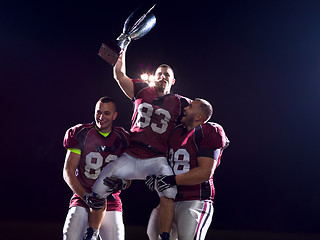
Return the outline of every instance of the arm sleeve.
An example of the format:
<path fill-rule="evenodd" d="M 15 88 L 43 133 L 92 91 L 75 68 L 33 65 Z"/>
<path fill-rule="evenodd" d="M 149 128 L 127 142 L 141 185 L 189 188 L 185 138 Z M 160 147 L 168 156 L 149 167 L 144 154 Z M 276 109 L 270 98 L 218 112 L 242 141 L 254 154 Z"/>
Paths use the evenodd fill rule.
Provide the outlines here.
<path fill-rule="evenodd" d="M 72 149 L 78 149 L 80 150 L 81 148 L 78 143 L 76 137 L 79 131 L 80 131 L 81 125 L 79 124 L 67 130 L 65 134 L 63 142 L 63 146 L 67 149 L 71 150 Z"/>

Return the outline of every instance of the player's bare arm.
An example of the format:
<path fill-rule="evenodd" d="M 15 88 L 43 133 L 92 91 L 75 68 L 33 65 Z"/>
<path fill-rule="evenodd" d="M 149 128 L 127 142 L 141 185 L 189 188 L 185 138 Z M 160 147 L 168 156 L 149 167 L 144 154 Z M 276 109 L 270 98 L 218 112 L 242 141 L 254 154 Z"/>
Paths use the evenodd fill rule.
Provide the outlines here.
<path fill-rule="evenodd" d="M 77 168 L 80 160 L 80 154 L 75 153 L 68 150 L 66 154 L 66 156 L 63 171 L 63 177 L 65 181 L 72 190 L 74 192 L 80 197 L 83 199 L 83 195 L 84 196 L 86 192 L 78 180 L 75 174 Z"/>
<path fill-rule="evenodd" d="M 192 185 L 199 184 L 208 180 L 212 177 L 213 174 L 217 164 L 217 161 L 212 158 L 206 157 L 198 157 L 197 159 L 198 163 L 198 167 L 194 168 L 189 171 L 179 175 L 175 176 L 176 184 L 179 185 Z"/>
<path fill-rule="evenodd" d="M 176 175 L 168 175 L 152 176 L 148 176 L 145 184 L 149 187 L 150 191 L 154 189 L 154 185 L 157 184 L 158 190 L 161 192 L 170 187 L 176 185 L 193 185 L 200 184 L 210 179 L 214 173 L 214 171 L 217 165 L 217 161 L 212 158 L 208 157 L 198 157 L 197 159 L 198 163 L 198 167 L 194 168 L 189 171 L 182 174 Z"/>
<path fill-rule="evenodd" d="M 126 74 L 126 70 L 125 57 L 126 51 L 124 51 L 120 56 L 117 61 L 113 69 L 113 74 L 115 79 L 118 83 L 121 89 L 124 93 L 125 95 L 131 99 L 134 97 L 134 86 L 132 81 Z"/>

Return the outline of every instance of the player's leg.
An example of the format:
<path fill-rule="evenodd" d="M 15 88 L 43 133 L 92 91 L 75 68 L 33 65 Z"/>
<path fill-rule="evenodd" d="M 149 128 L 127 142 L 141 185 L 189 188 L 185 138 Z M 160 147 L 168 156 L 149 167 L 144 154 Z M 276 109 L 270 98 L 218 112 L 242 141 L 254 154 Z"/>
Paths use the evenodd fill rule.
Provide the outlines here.
<path fill-rule="evenodd" d="M 92 188 L 92 192 L 99 195 L 100 197 L 105 198 L 110 195 L 113 189 L 110 189 L 108 186 L 104 185 L 103 180 L 107 177 L 115 177 L 127 180 L 129 180 L 133 179 L 134 170 L 135 164 L 135 158 L 125 153 L 113 162 L 109 163 L 102 171 L 99 176 Z"/>
<path fill-rule="evenodd" d="M 173 215 L 174 210 L 173 207 L 170 202 L 164 202 L 169 199 L 168 198 L 162 197 L 160 197 L 160 204 L 157 208 L 153 209 L 153 210 L 150 216 L 148 224 L 147 233 L 149 237 L 150 240 L 157 240 L 160 234 L 162 240 L 163 239 L 169 239 L 170 234 Z"/>
<path fill-rule="evenodd" d="M 147 234 L 149 238 L 149 240 L 158 240 L 159 238 L 160 233 L 159 230 L 158 218 L 159 212 L 159 205 L 157 208 L 153 209 L 153 210 L 150 215 L 147 228 Z M 175 217 L 174 217 L 170 233 L 170 240 L 178 240 L 177 229 L 175 221 Z"/>
<path fill-rule="evenodd" d="M 105 215 L 106 209 L 106 204 L 103 208 L 99 209 L 92 209 L 90 208 L 88 219 L 88 222 L 89 228 L 92 228 L 94 236 L 95 235 L 99 235 L 99 230 Z M 91 239 L 90 237 L 89 239 Z"/>
<path fill-rule="evenodd" d="M 173 199 L 162 196 L 161 198 L 160 196 L 159 218 L 158 217 L 159 230 L 161 238 L 161 239 L 165 240 L 169 240 L 171 227 L 173 219 L 174 210 L 173 203 Z"/>
<path fill-rule="evenodd" d="M 92 188 L 92 192 L 100 198 L 106 199 L 112 192 L 113 189 L 111 189 L 103 183 L 104 178 L 114 176 L 114 174 L 117 174 L 116 177 L 128 180 L 130 180 L 129 173 L 133 171 L 133 166 L 134 162 L 131 156 L 127 154 L 123 154 L 113 162 L 109 163 L 102 171 L 99 176 Z M 105 211 L 104 209 L 92 209 L 89 214 L 89 227 L 99 230 L 102 223 L 104 217 Z"/>
<path fill-rule="evenodd" d="M 78 206 L 76 207 L 71 207 L 68 212 L 63 229 L 63 239 L 66 240 L 78 240 L 82 239 L 88 225 L 88 209 Z"/>
<path fill-rule="evenodd" d="M 159 157 L 148 160 L 142 162 L 145 162 L 145 173 L 146 171 L 145 179 L 147 175 L 148 176 L 153 175 L 157 176 L 162 175 L 174 175 L 172 168 L 168 165 L 167 159 L 164 157 Z M 167 198 L 175 199 L 175 197 L 177 193 L 177 186 L 173 186 L 164 190 L 160 193 L 157 188 L 157 184 L 156 183 L 155 189 L 160 197 L 163 196 Z"/>
<path fill-rule="evenodd" d="M 159 205 L 158 207 L 153 209 L 150 215 L 147 228 L 147 234 L 149 238 L 149 240 L 158 240 L 158 237 L 160 233 L 159 230 L 158 219 L 159 209 Z"/>
<path fill-rule="evenodd" d="M 211 202 L 205 201 L 193 200 L 195 201 L 185 201 L 179 202 L 179 206 L 175 210 L 175 218 L 177 226 L 178 232 L 179 240 L 204 240 L 208 229 L 211 223 L 213 214 L 213 206 Z"/>
<path fill-rule="evenodd" d="M 100 235 L 103 240 L 124 240 L 125 238 L 125 233 L 123 221 L 122 212 L 116 211 L 106 211 L 100 230 Z"/>
<path fill-rule="evenodd" d="M 160 198 L 159 213 L 158 219 L 159 229 L 160 234 L 162 239 L 169 239 L 169 235 L 171 228 L 173 219 L 174 211 L 174 205 L 173 200 L 177 193 L 177 186 L 172 187 L 167 189 L 161 192 L 158 191 L 157 186 L 156 189 Z M 147 163 L 148 174 L 159 176 L 160 175 L 173 175 L 173 172 L 171 168 L 168 164 L 166 158 L 162 157 L 158 157 L 151 160 Z"/>

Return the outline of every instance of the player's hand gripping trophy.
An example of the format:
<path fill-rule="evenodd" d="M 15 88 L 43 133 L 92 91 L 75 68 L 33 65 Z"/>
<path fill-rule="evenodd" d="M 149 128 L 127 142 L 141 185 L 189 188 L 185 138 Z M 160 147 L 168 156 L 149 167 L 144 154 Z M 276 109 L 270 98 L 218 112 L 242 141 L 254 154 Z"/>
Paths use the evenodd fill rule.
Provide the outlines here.
<path fill-rule="evenodd" d="M 150 12 L 155 6 L 154 4 L 148 11 L 141 16 L 141 9 L 138 9 L 131 14 L 126 20 L 123 29 L 123 31 L 119 37 L 115 41 L 111 41 L 104 43 L 103 42 L 98 54 L 98 55 L 110 64 L 114 66 L 117 60 L 120 55 L 127 47 L 131 40 L 135 40 L 140 38 L 147 34 L 154 26 L 156 22 L 156 17 Z"/>

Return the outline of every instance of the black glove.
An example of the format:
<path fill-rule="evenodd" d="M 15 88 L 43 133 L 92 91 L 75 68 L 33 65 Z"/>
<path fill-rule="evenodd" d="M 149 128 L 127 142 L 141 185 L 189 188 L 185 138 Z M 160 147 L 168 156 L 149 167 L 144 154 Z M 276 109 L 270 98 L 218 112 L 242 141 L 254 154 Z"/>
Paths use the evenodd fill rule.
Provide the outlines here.
<path fill-rule="evenodd" d="M 112 189 L 112 192 L 117 192 L 117 191 L 126 189 L 127 185 L 127 184 L 125 180 L 112 177 L 107 177 L 103 180 L 104 186 L 105 184 L 108 188 Z"/>
<path fill-rule="evenodd" d="M 153 191 L 154 191 L 155 187 L 155 182 L 156 176 L 154 175 L 150 175 L 152 176 L 148 176 L 146 177 L 146 181 L 145 183 L 150 190 Z"/>
<path fill-rule="evenodd" d="M 87 205 L 91 208 L 97 210 L 103 208 L 104 204 L 105 206 L 106 199 L 104 198 L 100 198 L 96 195 L 98 194 L 91 193 L 87 193 L 84 195 L 84 199 Z"/>
<path fill-rule="evenodd" d="M 178 185 L 176 184 L 175 175 L 158 175 L 160 176 L 156 177 L 157 183 L 157 187 L 160 192 L 161 192 L 175 185 Z"/>

